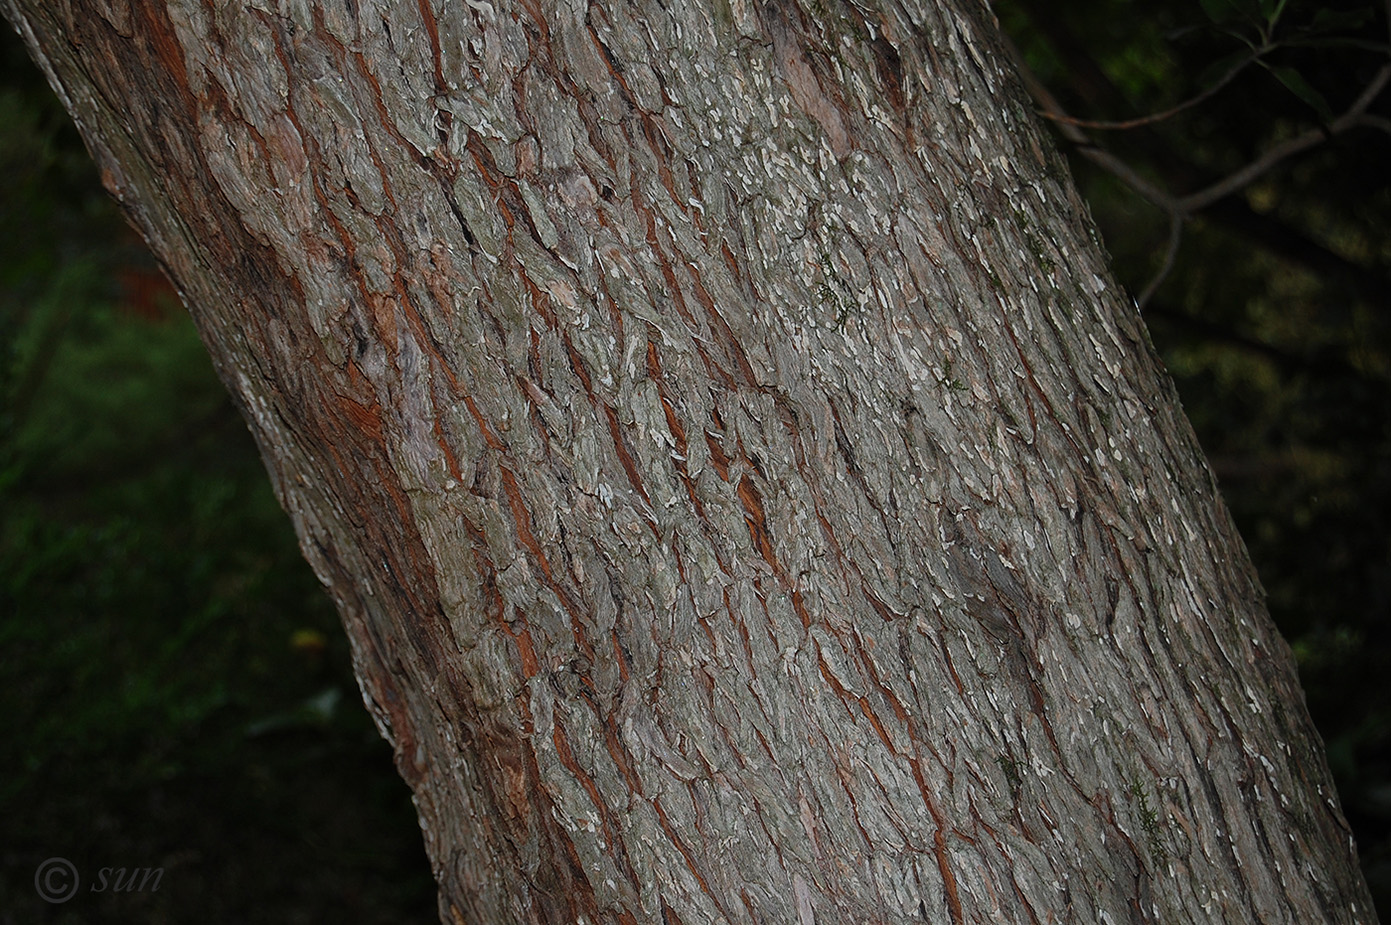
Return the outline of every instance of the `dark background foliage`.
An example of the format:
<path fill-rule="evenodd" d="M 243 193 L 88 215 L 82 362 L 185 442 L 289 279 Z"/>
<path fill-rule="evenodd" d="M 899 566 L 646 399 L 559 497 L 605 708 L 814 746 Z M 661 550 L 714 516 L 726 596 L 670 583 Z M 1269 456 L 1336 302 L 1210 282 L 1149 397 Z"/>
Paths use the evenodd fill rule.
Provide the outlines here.
<path fill-rule="evenodd" d="M 75 131 L 7 29 L 0 44 L 0 713 L 6 724 L 0 743 L 0 922 L 378 922 L 434 919 L 433 887 L 408 794 L 361 705 L 335 614 L 298 552 L 252 446 L 171 290 L 103 193 Z M 1391 91 L 1369 108 L 1372 124 L 1337 133 L 1184 221 L 1179 251 L 1143 310 L 1262 575 L 1272 612 L 1292 647 L 1380 908 L 1391 909 L 1391 570 L 1387 528 L 1391 505 L 1391 196 Z M 1094 162 L 1103 149 L 1175 197 L 1199 190 L 1303 131 L 1332 123 L 1388 62 L 1385 6 L 1268 0 L 1074 0 L 1003 0 L 995 7 L 1028 67 L 1061 110 L 1079 119 L 1129 121 L 1200 96 L 1258 48 L 1263 54 L 1210 97 L 1173 117 L 1126 130 L 1076 128 L 1060 136 L 1125 284 L 1139 295 L 1165 264 L 1170 218 Z M 33 884 L 37 864 L 53 855 L 69 858 L 83 875 L 82 893 L 63 906 L 39 902 Z M 102 868 L 163 868 L 158 891 L 88 893 Z"/>
<path fill-rule="evenodd" d="M 75 130 L 7 27 L 0 27 L 0 545 L 0 923 L 386 922 L 436 920 L 434 888 L 409 794 L 361 703 L 334 608 L 299 555 L 290 525 L 272 495 L 256 448 L 218 381 L 191 323 L 152 260 L 104 194 Z M 82 878 L 81 892 L 64 905 L 47 905 L 35 894 L 35 868 L 54 855 L 72 861 Z M 142 891 L 114 892 L 118 869 L 164 871 Z M 91 893 L 108 867 L 106 891 Z"/>

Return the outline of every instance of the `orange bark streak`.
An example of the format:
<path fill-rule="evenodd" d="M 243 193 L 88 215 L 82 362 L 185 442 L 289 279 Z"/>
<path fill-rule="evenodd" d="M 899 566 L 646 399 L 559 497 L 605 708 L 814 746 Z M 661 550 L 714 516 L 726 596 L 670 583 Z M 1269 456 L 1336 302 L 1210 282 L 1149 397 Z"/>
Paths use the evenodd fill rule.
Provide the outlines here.
<path fill-rule="evenodd" d="M 696 867 L 695 860 L 689 849 L 672 826 L 664 810 L 658 801 L 654 800 L 652 804 L 664 833 L 681 854 L 686 862 L 688 868 L 702 890 L 708 895 L 725 918 L 729 918 L 719 900 L 713 892 L 705 879 Z"/>
<path fill-rule="evenodd" d="M 853 712 L 848 705 L 857 699 L 847 691 L 832 674 L 825 662 L 824 657 L 818 656 L 818 667 L 823 677 L 831 687 L 833 691 L 843 703 L 849 715 L 853 716 Z"/>
<path fill-rule="evenodd" d="M 872 708 L 867 698 L 859 697 L 858 704 L 862 712 L 869 721 L 890 753 L 896 753 L 893 745 L 882 722 Z"/>
<path fill-rule="evenodd" d="M 441 49 L 437 23 L 427 0 L 418 0 L 418 8 L 421 15 L 426 33 L 429 38 L 432 52 L 433 72 L 436 90 L 440 93 L 446 92 L 448 85 L 443 73 Z"/>
<path fill-rule="evenodd" d="M 548 580 L 552 579 L 552 571 L 548 560 L 532 532 L 530 513 L 526 507 L 514 474 L 505 467 L 501 467 L 501 477 L 516 526 L 518 540 L 531 554 Z"/>
<path fill-rule="evenodd" d="M 737 487 L 737 494 L 745 510 L 745 517 L 754 547 L 773 568 L 776 573 L 779 569 L 771 539 L 766 526 L 765 515 L 761 499 L 750 476 L 745 473 Z"/>
<path fill-rule="evenodd" d="M 950 865 L 946 844 L 945 823 L 927 787 L 918 757 L 913 757 L 910 763 L 916 783 L 926 806 L 937 827 L 934 837 L 934 852 L 942 879 L 949 911 L 953 922 L 959 925 L 965 921 L 955 877 Z"/>
<path fill-rule="evenodd" d="M 610 432 L 616 452 L 632 487 L 637 491 L 644 501 L 650 505 L 651 501 L 646 491 L 636 465 L 622 437 L 620 425 L 615 411 L 611 406 L 604 406 Z"/>
<path fill-rule="evenodd" d="M 603 827 L 605 840 L 612 844 L 617 843 L 611 825 L 611 814 L 592 778 L 579 764 L 561 726 L 558 722 L 554 728 L 552 740 L 556 748 L 558 757 L 567 770 L 581 785 L 585 790 L 600 816 L 600 820 Z"/>
<path fill-rule="evenodd" d="M 490 448 L 497 451 L 505 451 L 505 446 L 493 432 L 481 414 L 471 396 L 463 395 L 463 400 L 478 426 L 485 441 Z"/>

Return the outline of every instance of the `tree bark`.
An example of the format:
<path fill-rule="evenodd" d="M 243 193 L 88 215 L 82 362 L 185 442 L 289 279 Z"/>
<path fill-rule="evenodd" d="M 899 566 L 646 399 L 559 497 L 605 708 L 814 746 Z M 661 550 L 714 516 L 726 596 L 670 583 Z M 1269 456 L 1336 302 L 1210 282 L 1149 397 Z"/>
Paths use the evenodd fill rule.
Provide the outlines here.
<path fill-rule="evenodd" d="M 414 793 L 447 922 L 1339 922 L 1376 921 L 1288 650 L 1270 623 L 1257 580 L 1134 307 L 1113 282 L 1085 209 L 1007 69 L 990 14 L 971 0 L 750 0 L 197 2 L 0 0 L 76 119 L 109 187 L 166 265 L 254 434 L 307 557 L 340 607 L 366 701 Z"/>

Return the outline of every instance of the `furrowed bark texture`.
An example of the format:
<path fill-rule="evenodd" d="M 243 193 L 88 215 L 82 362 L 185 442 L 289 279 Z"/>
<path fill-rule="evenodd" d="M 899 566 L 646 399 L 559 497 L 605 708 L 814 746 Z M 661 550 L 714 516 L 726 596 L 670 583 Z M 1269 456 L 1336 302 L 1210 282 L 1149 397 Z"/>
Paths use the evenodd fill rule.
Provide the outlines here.
<path fill-rule="evenodd" d="M 448 922 L 1355 922 L 1374 918 L 1289 654 L 1270 624 L 1255 576 L 1133 306 L 1112 282 L 1088 217 L 1004 68 L 989 15 L 969 1 L 715 0 L 420 0 L 252 3 L 3 0 L 82 128 L 111 188 L 169 268 L 257 439 L 309 559 L 340 605 L 366 700 L 413 788 Z"/>

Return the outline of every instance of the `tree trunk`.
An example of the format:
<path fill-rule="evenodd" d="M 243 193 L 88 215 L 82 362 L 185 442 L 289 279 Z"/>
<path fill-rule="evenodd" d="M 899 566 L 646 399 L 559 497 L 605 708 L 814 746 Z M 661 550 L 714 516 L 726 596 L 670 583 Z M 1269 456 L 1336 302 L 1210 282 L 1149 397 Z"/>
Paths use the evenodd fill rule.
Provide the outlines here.
<path fill-rule="evenodd" d="M 996 27 L 974 0 L 749 0 L 198 2 L 0 0 L 77 120 L 110 188 L 168 267 L 257 440 L 307 557 L 340 606 L 365 698 L 415 795 L 447 922 L 1364 922 L 1376 920 L 1288 651 L 1271 624 L 1247 556 L 1133 306 L 1112 281 L 1090 220 L 1001 57 Z"/>

